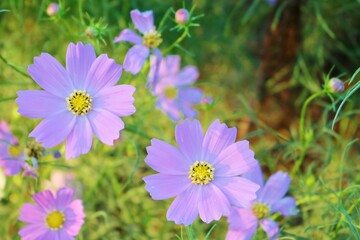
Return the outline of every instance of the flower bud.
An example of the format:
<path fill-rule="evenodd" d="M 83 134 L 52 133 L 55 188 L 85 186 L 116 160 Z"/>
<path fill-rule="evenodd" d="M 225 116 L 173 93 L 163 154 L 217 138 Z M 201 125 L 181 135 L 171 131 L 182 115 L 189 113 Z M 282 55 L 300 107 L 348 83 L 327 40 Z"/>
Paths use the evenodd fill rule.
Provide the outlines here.
<path fill-rule="evenodd" d="M 97 37 L 98 36 L 98 32 L 96 28 L 91 26 L 90 26 L 86 28 L 85 33 L 88 38 L 92 39 Z"/>
<path fill-rule="evenodd" d="M 344 84 L 340 79 L 336 78 L 331 78 L 328 84 L 328 86 L 331 92 L 335 93 L 339 93 L 344 91 Z"/>
<path fill-rule="evenodd" d="M 184 24 L 188 22 L 189 20 L 190 15 L 188 11 L 189 10 L 183 9 L 178 9 L 175 14 L 175 19 L 178 24 Z"/>
<path fill-rule="evenodd" d="M 48 12 L 46 13 L 50 16 L 53 16 L 57 14 L 59 11 L 59 5 L 56 3 L 51 3 L 48 7 L 46 12 Z"/>

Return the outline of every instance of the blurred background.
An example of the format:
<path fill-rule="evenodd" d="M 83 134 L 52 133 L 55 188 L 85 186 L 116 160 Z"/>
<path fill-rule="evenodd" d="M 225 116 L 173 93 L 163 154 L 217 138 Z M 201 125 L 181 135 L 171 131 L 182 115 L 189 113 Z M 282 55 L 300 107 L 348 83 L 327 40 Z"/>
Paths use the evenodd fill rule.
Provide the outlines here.
<path fill-rule="evenodd" d="M 160 28 L 163 40 L 160 50 L 165 49 L 178 39 L 182 32 L 169 30 L 177 24 L 173 21 L 174 11 L 184 6 L 190 10 L 194 6 L 193 15 L 204 15 L 195 21 L 201 25 L 190 29 L 191 37 L 184 40 L 179 48 L 175 48 L 169 53 L 181 55 L 183 65 L 197 65 L 201 75 L 196 84 L 214 102 L 197 106 L 200 121 L 205 129 L 216 119 L 238 128 L 238 140 L 248 139 L 267 176 L 279 170 L 291 172 L 297 159 L 302 156 L 304 160 L 298 172 L 292 174 L 293 180 L 290 193 L 298 200 L 300 215 L 289 218 L 277 218 L 283 227 L 282 234 L 287 239 L 357 239 L 359 228 L 359 191 L 360 149 L 358 141 L 360 134 L 359 126 L 360 100 L 359 91 L 348 94 L 358 82 L 357 75 L 350 84 L 349 80 L 360 66 L 360 0 L 231 0 L 216 2 L 202 0 L 186 1 L 175 1 L 65 0 L 60 2 L 60 12 L 55 16 L 50 17 L 45 13 L 50 1 L 30 0 L 0 0 L 0 120 L 8 121 L 14 134 L 21 144 L 26 144 L 28 134 L 40 121 L 19 116 L 15 102 L 16 91 L 39 88 L 27 74 L 27 66 L 33 63 L 33 58 L 47 51 L 64 65 L 67 44 L 80 41 L 93 44 L 98 54 L 106 53 L 117 62 L 122 64 L 126 52 L 131 45 L 126 43 L 113 43 L 113 39 L 124 29 L 132 26 L 129 12 L 134 9 L 154 11 L 156 26 L 164 19 Z M 135 96 L 136 115 L 124 118 L 126 126 L 115 147 L 105 146 L 95 140 L 91 153 L 66 162 L 63 157 L 55 161 L 49 155 L 42 160 L 39 180 L 19 176 L 7 177 L 0 203 L 0 234 L 2 239 L 19 239 L 17 232 L 22 225 L 17 219 L 21 204 L 31 201 L 31 194 L 44 188 L 46 180 L 50 179 L 54 171 L 70 172 L 83 199 L 87 215 L 86 222 L 78 239 L 175 239 L 183 233 L 183 238 L 187 239 L 185 228 L 166 221 L 166 210 L 172 201 L 153 201 L 145 190 L 142 178 L 154 172 L 147 167 L 143 160 L 146 156 L 145 147 L 150 145 L 150 138 L 157 138 L 175 145 L 174 128 L 176 124 L 154 107 L 155 99 L 145 87 L 147 79 L 147 66 L 137 77 L 124 72 L 120 82 L 135 85 L 137 89 Z M 299 140 L 299 127 L 300 111 L 306 99 L 324 88 L 325 80 L 335 76 L 345 82 L 345 92 L 331 95 L 323 95 L 311 102 L 306 113 L 306 153 Z M 210 239 L 224 239 L 227 229 L 226 219 L 222 218 L 211 234 Z M 202 239 L 215 223 L 207 225 L 198 221 L 192 225 L 198 239 Z M 332 124 L 338 105 L 349 96 L 333 128 Z M 265 235 L 260 230 L 256 239 L 263 239 Z M 64 153 L 64 145 L 57 148 Z"/>

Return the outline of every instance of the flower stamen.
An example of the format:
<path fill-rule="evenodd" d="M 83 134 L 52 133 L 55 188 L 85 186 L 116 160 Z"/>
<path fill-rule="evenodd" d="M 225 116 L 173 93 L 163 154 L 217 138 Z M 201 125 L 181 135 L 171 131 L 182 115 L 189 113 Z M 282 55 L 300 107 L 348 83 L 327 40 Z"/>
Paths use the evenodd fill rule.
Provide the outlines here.
<path fill-rule="evenodd" d="M 50 213 L 46 216 L 46 221 L 45 219 L 46 224 L 49 228 L 50 229 L 56 231 L 54 230 L 58 230 L 62 228 L 65 221 L 65 217 L 63 213 L 57 210 Z"/>
<path fill-rule="evenodd" d="M 92 106 L 92 100 L 89 94 L 84 90 L 74 90 L 74 92 L 70 94 L 70 98 L 66 98 L 66 100 L 68 104 L 68 110 L 72 112 L 73 114 L 78 115 L 84 115 L 88 113 L 91 110 Z"/>
<path fill-rule="evenodd" d="M 196 161 L 195 163 L 191 165 L 189 173 L 189 177 L 192 181 L 192 183 L 197 184 L 205 185 L 212 181 L 214 178 L 214 168 L 211 164 L 204 161 Z"/>
<path fill-rule="evenodd" d="M 150 48 L 157 48 L 162 42 L 161 34 L 156 31 L 157 30 L 152 29 L 147 33 L 144 34 L 143 39 L 143 45 L 144 45 Z"/>
<path fill-rule="evenodd" d="M 257 203 L 253 205 L 252 208 L 253 213 L 257 218 L 259 220 L 263 219 L 269 216 L 270 210 L 270 208 L 266 205 L 261 203 Z"/>

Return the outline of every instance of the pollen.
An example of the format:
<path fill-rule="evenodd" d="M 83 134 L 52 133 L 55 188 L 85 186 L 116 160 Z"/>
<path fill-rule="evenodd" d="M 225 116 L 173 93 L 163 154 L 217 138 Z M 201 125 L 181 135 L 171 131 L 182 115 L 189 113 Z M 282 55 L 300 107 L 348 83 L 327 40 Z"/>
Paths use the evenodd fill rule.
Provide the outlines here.
<path fill-rule="evenodd" d="M 57 210 L 50 213 L 46 216 L 46 221 L 45 219 L 46 225 L 50 228 L 48 229 L 54 230 L 58 230 L 62 228 L 65 221 L 65 217 L 63 213 Z"/>
<path fill-rule="evenodd" d="M 189 173 L 189 177 L 192 181 L 192 183 L 197 184 L 203 185 L 207 184 L 213 180 L 214 178 L 214 170 L 215 170 L 211 164 L 204 161 L 196 161 L 195 163 L 191 165 Z"/>
<path fill-rule="evenodd" d="M 178 90 L 176 88 L 172 87 L 168 87 L 164 90 L 164 94 L 167 98 L 172 100 L 172 99 L 176 98 L 177 94 L 178 94 Z"/>
<path fill-rule="evenodd" d="M 161 34 L 157 32 L 158 31 L 152 29 L 147 33 L 144 34 L 143 39 L 143 44 L 148 47 L 151 48 L 157 48 L 162 42 Z"/>
<path fill-rule="evenodd" d="M 257 203 L 253 205 L 252 208 L 253 213 L 257 218 L 259 220 L 263 219 L 269 216 L 270 210 L 270 208 L 266 205 L 261 203 Z"/>
<path fill-rule="evenodd" d="M 89 94 L 84 90 L 74 90 L 74 92 L 70 94 L 70 98 L 66 98 L 66 100 L 68 104 L 68 110 L 72 112 L 73 114 L 78 115 L 84 115 L 88 113 L 91 110 L 92 106 L 92 100 Z"/>
<path fill-rule="evenodd" d="M 11 157 L 18 157 L 21 153 L 21 151 L 20 146 L 16 145 L 12 145 L 8 148 L 8 152 Z"/>

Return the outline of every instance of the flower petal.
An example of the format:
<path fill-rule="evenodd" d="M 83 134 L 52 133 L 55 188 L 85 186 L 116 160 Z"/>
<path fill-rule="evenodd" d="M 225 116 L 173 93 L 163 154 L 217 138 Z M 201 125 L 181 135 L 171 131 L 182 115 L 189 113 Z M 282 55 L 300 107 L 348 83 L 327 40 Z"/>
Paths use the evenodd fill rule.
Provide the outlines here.
<path fill-rule="evenodd" d="M 201 191 L 199 203 L 199 213 L 200 217 L 204 222 L 209 223 L 214 220 L 218 220 L 224 215 L 228 215 L 230 210 L 230 204 L 227 198 L 224 194 L 218 187 L 213 184 L 208 184 L 200 187 Z"/>
<path fill-rule="evenodd" d="M 185 175 L 167 175 L 159 173 L 161 174 L 156 174 L 148 176 L 143 178 L 146 184 L 145 189 L 150 193 L 151 197 L 155 200 L 161 200 L 171 198 L 180 194 L 186 190 L 192 184 L 190 179 Z"/>
<path fill-rule="evenodd" d="M 135 92 L 135 87 L 128 85 L 122 84 L 124 85 L 119 85 L 112 87 L 110 87 L 103 89 L 94 96 L 93 103 L 94 108 L 100 108 L 105 109 L 113 113 L 118 116 L 128 116 L 133 114 L 136 110 L 133 104 L 135 100 L 133 97 L 133 93 Z"/>
<path fill-rule="evenodd" d="M 120 34 L 115 38 L 113 42 L 116 43 L 116 42 L 125 41 L 130 42 L 136 44 L 142 44 L 143 40 L 142 37 L 137 34 L 131 30 L 129 29 L 123 29 Z"/>
<path fill-rule="evenodd" d="M 193 108 L 191 105 L 183 102 L 181 107 L 184 117 L 189 118 L 196 118 L 198 114 L 199 113 L 195 110 Z"/>
<path fill-rule="evenodd" d="M 280 212 L 282 215 L 287 216 L 296 215 L 299 211 L 300 210 L 296 209 L 296 200 L 292 197 L 287 197 L 283 198 L 279 201 L 273 204 L 272 208 L 271 209 L 272 212 Z"/>
<path fill-rule="evenodd" d="M 82 45 L 84 43 L 80 42 L 75 45 L 73 42 L 68 45 L 66 56 L 66 68 L 69 75 L 74 85 L 75 89 L 80 90 L 85 90 L 85 81 L 91 66 L 94 61 L 95 61 L 96 57 L 95 50 L 91 44 Z"/>
<path fill-rule="evenodd" d="M 58 239 L 61 240 L 75 240 L 75 238 L 74 237 L 69 235 L 65 229 L 64 229 L 57 231 L 58 233 Z"/>
<path fill-rule="evenodd" d="M 245 207 L 249 206 L 252 200 L 256 199 L 256 192 L 259 188 L 258 185 L 244 178 L 240 177 L 219 177 L 215 176 L 213 183 L 223 191 L 229 200 L 232 205 L 239 207 Z M 216 174 L 216 167 L 215 172 Z"/>
<path fill-rule="evenodd" d="M 126 71 L 131 73 L 135 75 L 141 70 L 149 54 L 149 48 L 143 45 L 135 45 L 129 49 L 125 57 L 123 65 L 125 70 Z"/>
<path fill-rule="evenodd" d="M 93 132 L 99 139 L 99 140 L 105 144 L 113 146 L 114 144 L 114 140 L 119 138 L 119 131 L 123 129 L 124 128 L 124 124 L 122 120 L 118 117 L 112 113 L 106 110 L 102 109 L 94 109 L 88 113 L 88 120 L 89 120 L 92 127 Z"/>
<path fill-rule="evenodd" d="M 156 171 L 164 174 L 177 175 L 187 175 L 190 168 L 191 162 L 187 160 L 177 148 L 163 141 L 156 139 L 151 139 L 151 146 L 146 148 L 148 154 L 144 161 L 152 168 Z"/>
<path fill-rule="evenodd" d="M 15 102 L 19 105 L 18 112 L 22 115 L 31 118 L 47 118 L 65 111 L 67 111 L 67 104 L 65 98 L 60 98 L 54 95 L 42 90 L 26 90 L 22 91 L 18 91 L 18 97 Z"/>
<path fill-rule="evenodd" d="M 146 33 L 155 28 L 154 24 L 153 11 L 148 11 L 140 12 L 140 11 L 136 9 L 137 10 L 133 10 L 130 12 L 131 18 L 136 28 L 142 33 Z"/>
<path fill-rule="evenodd" d="M 286 173 L 280 171 L 270 176 L 270 177 L 266 183 L 259 196 L 259 201 L 267 204 L 272 207 L 272 205 L 279 201 L 285 195 L 289 188 L 291 181 L 290 176 Z"/>
<path fill-rule="evenodd" d="M 45 239 L 42 237 L 44 237 L 49 230 L 48 230 L 43 222 L 41 223 L 35 224 L 31 224 L 24 227 L 18 232 L 19 234 L 22 238 L 22 240 L 32 240 Z"/>
<path fill-rule="evenodd" d="M 83 220 L 85 216 L 83 207 L 82 202 L 81 200 L 74 200 L 68 207 L 64 212 L 66 220 L 64 224 L 64 228 L 69 235 L 71 236 L 75 236 L 79 233 L 82 226 L 84 222 L 84 220 Z"/>
<path fill-rule="evenodd" d="M 180 67 L 180 63 L 181 59 L 180 56 L 176 55 L 169 55 L 161 61 L 159 69 L 159 75 L 162 77 L 176 74 L 179 71 Z"/>
<path fill-rule="evenodd" d="M 226 236 L 226 240 L 251 240 L 255 233 L 256 233 L 257 229 L 257 225 L 256 224 L 253 228 L 246 230 L 233 230 L 229 229 Z"/>
<path fill-rule="evenodd" d="M 63 187 L 56 192 L 55 205 L 56 203 L 56 209 L 61 211 L 65 210 L 72 201 L 74 194 L 74 190 L 71 190 L 73 189 L 67 187 Z"/>
<path fill-rule="evenodd" d="M 179 92 L 179 99 L 181 99 L 181 101 L 193 104 L 198 104 L 201 102 L 202 96 L 203 94 L 201 90 L 197 88 L 187 88 L 185 89 L 180 89 Z M 235 131 L 236 133 L 236 128 Z M 231 129 L 233 129 L 232 127 Z"/>
<path fill-rule="evenodd" d="M 215 120 L 209 127 L 205 135 L 204 140 L 202 146 L 202 159 L 203 159 L 211 163 L 215 163 L 214 160 L 224 149 L 235 142 L 237 132 L 236 128 L 228 128 L 225 124 L 221 124 L 219 120 Z"/>
<path fill-rule="evenodd" d="M 197 80 L 199 76 L 199 72 L 197 67 L 193 66 L 186 66 L 174 76 L 174 84 L 177 86 L 191 85 L 192 84 Z"/>
<path fill-rule="evenodd" d="M 4 144 L 18 144 L 18 140 L 13 135 L 10 130 L 8 123 L 5 121 L 0 121 L 0 139 L 3 141 L 0 141 L 0 146 L 2 146 Z"/>
<path fill-rule="evenodd" d="M 181 151 L 190 163 L 191 162 L 199 161 L 203 160 L 201 157 L 201 152 L 203 140 L 203 131 L 200 122 L 197 120 L 191 121 L 187 119 L 181 124 L 176 125 L 175 134 L 176 141 Z"/>
<path fill-rule="evenodd" d="M 167 212 L 167 218 L 169 221 L 173 221 L 177 224 L 183 224 L 186 226 L 190 225 L 197 217 L 198 215 L 198 204 L 200 196 L 200 190 L 201 186 L 197 186 L 193 185 L 192 186 L 182 193 L 176 197 L 174 201 L 172 203 Z"/>
<path fill-rule="evenodd" d="M 257 184 L 262 188 L 264 184 L 263 174 L 259 162 L 257 162 L 256 166 L 255 166 L 248 171 L 242 174 L 242 177 L 246 178 L 253 182 Z M 258 197 L 261 190 L 260 189 L 257 193 Z"/>
<path fill-rule="evenodd" d="M 67 137 L 66 140 L 66 159 L 75 158 L 82 154 L 84 154 L 88 153 L 91 148 L 92 144 L 92 136 L 93 132 L 89 121 L 87 117 L 85 116 L 80 116 L 76 118 L 76 122 L 73 129 Z"/>
<path fill-rule="evenodd" d="M 47 213 L 52 212 L 55 208 L 56 210 L 56 205 L 54 197 L 50 190 L 47 190 L 43 191 L 33 195 L 33 198 L 37 205 Z"/>
<path fill-rule="evenodd" d="M 216 169 L 215 176 L 236 176 L 246 172 L 256 166 L 257 162 L 254 158 L 254 153 L 249 147 L 249 143 L 246 139 L 232 144 L 220 153 L 220 154 L 214 161 L 214 168 Z"/>
<path fill-rule="evenodd" d="M 73 86 L 71 81 L 67 73 L 62 65 L 53 57 L 47 53 L 43 53 L 38 57 L 34 57 L 34 63 L 28 67 L 28 71 L 31 76 L 38 85 L 39 85 L 45 90 L 50 93 L 59 97 L 64 98 L 68 97 L 72 90 Z"/>
<path fill-rule="evenodd" d="M 50 148 L 55 146 L 59 144 L 69 135 L 73 128 L 75 123 L 75 119 L 76 119 L 75 115 L 68 111 L 61 113 L 45 119 L 29 134 L 29 137 L 35 137 L 37 142 L 41 142 L 45 148 Z"/>
<path fill-rule="evenodd" d="M 33 224 L 39 223 L 43 223 L 44 219 L 45 213 L 42 209 L 37 206 L 33 205 L 34 204 L 25 203 L 20 210 L 20 213 L 19 220 L 23 222 L 30 223 L 35 223 Z"/>
<path fill-rule="evenodd" d="M 232 207 L 230 213 L 228 217 L 229 229 L 234 230 L 246 230 L 246 231 L 254 228 L 254 226 L 256 231 L 258 225 L 258 221 L 256 217 L 253 213 L 251 209 L 252 208 L 242 208 Z"/>
<path fill-rule="evenodd" d="M 173 121 L 177 122 L 181 120 L 181 114 L 177 102 L 168 99 L 163 97 L 159 97 L 155 105 L 159 109 L 166 115 L 168 115 Z"/>
<path fill-rule="evenodd" d="M 87 77 L 85 81 L 85 89 L 91 96 L 95 96 L 97 92 L 106 87 L 114 86 L 119 80 L 121 76 L 122 72 L 122 66 L 116 63 L 113 59 L 109 58 L 106 54 L 102 54 L 93 62 L 88 73 Z"/>
<path fill-rule="evenodd" d="M 146 86 L 149 87 L 151 86 L 153 90 L 154 89 L 155 89 L 156 84 L 159 82 L 159 72 L 160 64 L 162 60 L 162 55 L 159 49 L 158 48 L 154 48 L 156 49 L 153 49 L 153 53 L 154 54 L 150 55 L 150 69 L 148 75 L 148 80 Z"/>
<path fill-rule="evenodd" d="M 267 235 L 269 239 L 270 240 L 278 239 L 279 233 L 279 227 L 277 223 L 271 219 L 267 218 L 268 219 L 264 219 L 261 221 L 260 222 L 261 227 L 263 228 Z"/>

